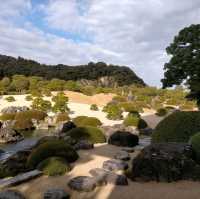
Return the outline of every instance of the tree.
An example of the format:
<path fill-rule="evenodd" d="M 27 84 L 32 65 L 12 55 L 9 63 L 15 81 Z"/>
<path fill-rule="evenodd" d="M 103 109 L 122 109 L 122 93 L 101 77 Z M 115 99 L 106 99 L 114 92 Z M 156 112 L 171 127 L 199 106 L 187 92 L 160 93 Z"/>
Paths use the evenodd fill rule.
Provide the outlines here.
<path fill-rule="evenodd" d="M 199 107 L 200 105 L 200 24 L 196 25 L 192 25 L 181 30 L 177 36 L 175 36 L 174 40 L 166 50 L 167 54 L 171 56 L 171 58 L 169 62 L 165 64 L 164 68 L 165 72 L 164 75 L 164 79 L 161 80 L 163 84 L 163 88 L 170 87 L 174 85 L 181 85 L 183 82 L 190 89 L 190 93 L 187 97 L 191 99 L 196 99 Z"/>
<path fill-rule="evenodd" d="M 37 98 L 36 98 L 33 100 L 32 107 L 34 110 L 38 110 L 41 111 L 46 112 L 51 110 L 51 102 L 47 100 L 43 100 L 43 99 L 39 97 Z"/>
<path fill-rule="evenodd" d="M 24 77 L 26 76 L 20 75 L 14 75 L 13 78 L 11 85 L 12 89 L 13 89 L 18 92 L 22 92 L 23 91 L 28 90 L 29 86 L 29 82 L 28 78 Z"/>
<path fill-rule="evenodd" d="M 69 110 L 68 105 L 68 96 L 67 98 L 63 92 L 61 92 L 59 93 L 55 96 L 52 98 L 53 103 L 54 101 L 53 111 L 56 112 L 67 112 Z"/>

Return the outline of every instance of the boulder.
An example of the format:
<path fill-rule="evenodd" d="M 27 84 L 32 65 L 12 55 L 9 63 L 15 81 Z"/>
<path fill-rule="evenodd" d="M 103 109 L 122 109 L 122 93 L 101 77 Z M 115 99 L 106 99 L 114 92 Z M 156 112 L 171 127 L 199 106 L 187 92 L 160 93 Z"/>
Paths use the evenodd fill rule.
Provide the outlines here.
<path fill-rule="evenodd" d="M 112 159 L 110 160 L 104 161 L 103 164 L 103 169 L 113 171 L 124 170 L 128 169 L 128 164 L 125 162 L 120 160 Z"/>
<path fill-rule="evenodd" d="M 122 148 L 122 151 L 124 151 L 128 153 L 132 153 L 136 151 L 135 150 L 134 148 L 125 147 L 127 148 Z"/>
<path fill-rule="evenodd" d="M 1 111 L 1 113 L 10 113 L 23 112 L 28 110 L 30 109 L 26 106 L 21 106 L 23 107 L 19 106 L 8 106 L 10 107 L 3 108 Z"/>
<path fill-rule="evenodd" d="M 52 188 L 53 189 L 49 189 L 44 193 L 44 197 L 42 198 L 47 199 L 69 199 L 70 197 L 70 195 L 62 189 L 58 189 Z"/>
<path fill-rule="evenodd" d="M 76 128 L 76 126 L 73 122 L 69 121 L 67 122 L 62 124 L 60 133 L 65 133 L 74 128 Z"/>
<path fill-rule="evenodd" d="M 79 176 L 77 177 L 76 177 L 70 180 L 68 184 L 69 187 L 74 190 L 79 191 L 89 192 L 95 189 L 96 187 L 96 182 L 94 178 L 86 176 Z"/>
<path fill-rule="evenodd" d="M 4 121 L 2 124 L 1 128 L 13 128 L 13 127 L 15 124 L 15 120 L 6 120 L 8 121 Z"/>
<path fill-rule="evenodd" d="M 86 150 L 93 149 L 94 148 L 94 144 L 87 140 L 80 140 L 79 142 L 75 144 L 73 148 L 76 150 Z"/>
<path fill-rule="evenodd" d="M 4 191 L 0 192 L 0 199 L 25 199 L 25 198 L 20 192 L 12 190 L 6 190 L 8 191 Z"/>
<path fill-rule="evenodd" d="M 1 128 L 0 131 L 0 143 L 7 143 L 20 141 L 24 139 L 23 135 L 16 131 L 10 128 Z"/>
<path fill-rule="evenodd" d="M 113 145 L 120 146 L 129 147 L 133 147 L 137 145 L 138 145 L 139 139 L 140 138 L 136 135 L 129 133 L 131 132 L 121 131 L 116 131 L 115 133 L 111 135 L 108 141 L 108 143 Z"/>
<path fill-rule="evenodd" d="M 88 172 L 97 180 L 95 181 L 99 184 L 104 184 L 108 183 L 116 185 L 120 185 L 122 186 L 124 185 L 128 185 L 128 181 L 126 177 L 127 176 L 121 175 L 119 175 L 107 170 L 99 168 L 94 168 L 96 169 L 92 169 Z"/>
<path fill-rule="evenodd" d="M 140 129 L 140 135 L 149 136 L 151 136 L 153 132 L 153 129 L 151 128 L 143 128 L 145 129 Z"/>
<path fill-rule="evenodd" d="M 200 180 L 200 165 L 196 164 L 196 163 L 193 159 L 193 152 L 190 146 L 186 144 L 180 143 L 156 143 L 151 145 L 144 148 L 141 152 L 132 162 L 132 168 L 131 177 L 133 180 L 148 181 L 164 181 L 168 182 L 180 180 Z"/>
<path fill-rule="evenodd" d="M 114 157 L 116 159 L 126 161 L 130 160 L 130 156 L 128 152 L 124 151 L 121 151 L 117 153 Z"/>

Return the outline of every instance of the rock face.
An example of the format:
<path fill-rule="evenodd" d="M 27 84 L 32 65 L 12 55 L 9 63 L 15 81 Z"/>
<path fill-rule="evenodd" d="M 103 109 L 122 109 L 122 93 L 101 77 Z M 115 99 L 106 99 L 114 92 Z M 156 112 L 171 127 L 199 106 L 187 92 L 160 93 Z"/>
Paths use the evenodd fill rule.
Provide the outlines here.
<path fill-rule="evenodd" d="M 97 183 L 101 185 L 102 184 L 110 183 L 111 184 L 124 186 L 122 185 L 128 185 L 128 181 L 126 177 L 127 176 L 121 175 L 119 175 L 104 169 L 98 168 L 94 169 L 93 169 L 89 171 L 91 175 L 95 178 Z"/>
<path fill-rule="evenodd" d="M 115 159 L 126 161 L 130 160 L 130 156 L 128 152 L 124 151 L 122 151 L 118 152 L 115 156 Z"/>
<path fill-rule="evenodd" d="M 96 182 L 94 178 L 86 176 L 80 176 L 76 177 L 70 180 L 68 184 L 69 187 L 74 190 L 79 191 L 83 191 L 88 192 L 94 190 L 96 186 Z"/>
<path fill-rule="evenodd" d="M 16 191 L 12 190 L 6 190 L 8 191 L 4 191 L 0 192 L 0 199 L 25 199 L 25 197 L 20 193 Z"/>
<path fill-rule="evenodd" d="M 111 171 L 125 170 L 128 169 L 128 164 L 125 162 L 120 160 L 112 159 L 110 160 L 106 160 L 108 161 L 103 162 L 103 169 Z"/>
<path fill-rule="evenodd" d="M 140 138 L 136 135 L 131 134 L 130 132 L 122 131 L 118 131 L 116 132 L 110 136 L 109 141 L 108 139 L 108 143 L 113 145 L 120 146 L 129 147 L 133 147 L 137 145 L 138 145 L 139 139 Z"/>
<path fill-rule="evenodd" d="M 87 140 L 80 140 L 79 142 L 74 145 L 74 149 L 77 150 L 86 150 L 93 149 L 94 148 L 94 144 L 90 142 Z"/>
<path fill-rule="evenodd" d="M 23 107 L 17 106 L 11 106 L 7 107 L 1 110 L 1 113 L 12 113 L 21 112 L 29 110 L 30 109 L 26 106 L 21 106 Z"/>
<path fill-rule="evenodd" d="M 154 180 L 155 181 L 166 181 L 168 182 L 180 180 L 200 180 L 200 165 L 196 164 L 193 159 L 193 154 L 192 150 L 190 146 L 186 144 L 176 143 L 165 143 L 161 144 L 152 144 L 144 148 L 138 156 L 133 160 L 132 165 L 132 173 L 131 177 L 133 180 L 148 181 Z"/>
<path fill-rule="evenodd" d="M 56 189 L 55 188 L 47 190 L 44 194 L 44 199 L 69 199 L 70 197 L 70 195 L 62 189 Z"/>
<path fill-rule="evenodd" d="M 0 143 L 7 143 L 20 141 L 24 139 L 23 135 L 14 130 L 10 128 L 1 128 L 0 131 Z"/>

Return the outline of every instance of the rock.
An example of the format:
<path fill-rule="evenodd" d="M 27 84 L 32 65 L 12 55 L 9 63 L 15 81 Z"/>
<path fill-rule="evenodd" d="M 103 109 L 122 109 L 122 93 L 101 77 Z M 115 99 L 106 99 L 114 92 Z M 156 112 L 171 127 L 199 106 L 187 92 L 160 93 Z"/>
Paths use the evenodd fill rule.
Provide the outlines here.
<path fill-rule="evenodd" d="M 136 151 L 135 150 L 134 148 L 125 147 L 127 148 L 122 148 L 122 151 L 124 151 L 128 153 L 132 153 Z"/>
<path fill-rule="evenodd" d="M 21 174 L 20 174 L 12 178 L 0 180 L 0 188 L 10 187 L 13 186 L 21 184 L 21 183 L 29 181 L 29 180 L 33 179 L 42 175 L 42 172 L 37 170 L 33 170 L 35 171 L 31 171 Z"/>
<path fill-rule="evenodd" d="M 47 123 L 49 127 L 53 127 L 56 126 L 56 117 L 51 116 L 47 116 L 44 121 L 46 122 L 44 123 Z"/>
<path fill-rule="evenodd" d="M 108 143 L 113 145 L 120 146 L 129 147 L 133 147 L 137 145 L 138 145 L 139 139 L 140 138 L 136 135 L 131 134 L 130 132 L 122 131 L 118 131 L 116 132 L 112 135 L 110 137 L 108 141 Z"/>
<path fill-rule="evenodd" d="M 58 189 L 52 188 L 53 189 L 48 189 L 44 194 L 44 199 L 69 199 L 70 197 L 70 195 L 62 189 Z"/>
<path fill-rule="evenodd" d="M 61 133 L 65 133 L 74 128 L 76 128 L 76 126 L 73 122 L 69 121 L 67 122 L 63 124 L 62 123 Z"/>
<path fill-rule="evenodd" d="M 8 128 L 12 129 L 15 123 L 15 120 L 7 120 L 9 121 L 4 121 L 1 127 L 2 128 Z"/>
<path fill-rule="evenodd" d="M 104 161 L 103 164 L 103 169 L 109 170 L 111 171 L 115 170 L 114 171 L 120 170 L 124 170 L 128 169 L 128 164 L 125 162 L 120 160 L 112 159 L 110 160 Z"/>
<path fill-rule="evenodd" d="M 128 185 L 128 181 L 126 177 L 127 176 L 121 175 L 119 175 L 107 170 L 99 168 L 95 168 L 97 169 L 92 169 L 88 172 L 96 179 L 96 181 L 102 185 L 104 182 L 104 184 L 108 183 L 116 185 Z"/>
<path fill-rule="evenodd" d="M 25 199 L 25 198 L 20 192 L 12 190 L 6 190 L 8 191 L 4 191 L 0 192 L 0 199 Z"/>
<path fill-rule="evenodd" d="M 148 181 L 153 181 L 151 180 L 160 181 L 164 181 L 168 182 L 180 180 L 200 180 L 200 165 L 196 164 L 193 159 L 193 152 L 190 146 L 186 144 L 178 143 L 156 143 L 149 146 L 145 147 L 137 157 L 133 160 L 132 165 L 132 170 L 131 177 L 133 180 Z"/>
<path fill-rule="evenodd" d="M 23 112 L 28 110 L 30 109 L 26 106 L 21 106 L 23 107 L 17 106 L 8 106 L 10 107 L 3 108 L 1 111 L 1 113 L 10 113 Z"/>
<path fill-rule="evenodd" d="M 76 144 L 74 145 L 74 149 L 77 150 L 86 150 L 93 149 L 94 148 L 94 144 L 87 140 L 81 140 Z"/>
<path fill-rule="evenodd" d="M 16 131 L 10 128 L 1 128 L 0 131 L 0 143 L 7 143 L 20 141 L 24 139 L 23 135 Z"/>
<path fill-rule="evenodd" d="M 140 135 L 149 136 L 151 136 L 153 132 L 153 129 L 151 128 L 147 128 L 143 129 L 140 129 Z"/>
<path fill-rule="evenodd" d="M 124 151 L 121 151 L 117 153 L 114 157 L 116 159 L 126 161 L 130 160 L 130 156 L 128 152 Z"/>
<path fill-rule="evenodd" d="M 44 121 L 40 121 L 35 127 L 37 128 L 35 129 L 44 130 L 48 130 L 49 128 L 49 127 L 48 123 Z"/>
<path fill-rule="evenodd" d="M 69 187 L 74 190 L 79 191 L 89 192 L 95 189 L 96 187 L 96 182 L 94 178 L 86 176 L 79 176 L 77 177 L 76 177 L 70 180 L 68 184 Z"/>

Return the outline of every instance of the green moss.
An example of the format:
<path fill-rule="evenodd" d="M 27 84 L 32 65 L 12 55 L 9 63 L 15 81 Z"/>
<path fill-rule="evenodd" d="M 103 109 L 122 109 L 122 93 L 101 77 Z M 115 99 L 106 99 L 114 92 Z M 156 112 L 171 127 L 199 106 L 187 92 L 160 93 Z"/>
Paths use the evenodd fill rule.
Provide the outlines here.
<path fill-rule="evenodd" d="M 64 141 L 62 140 L 51 140 L 53 141 L 48 141 L 42 144 L 41 144 L 34 149 L 29 156 L 27 162 L 27 167 L 32 169 L 37 167 L 40 162 L 41 162 L 45 159 L 55 156 L 62 157 L 68 161 L 69 163 L 72 162 L 76 161 L 78 159 L 78 155 L 75 150 Z"/>
<path fill-rule="evenodd" d="M 67 162 L 64 158 L 56 157 L 51 157 L 47 159 L 46 159 L 39 164 L 37 168 L 42 171 L 43 171 L 44 174 L 50 176 L 59 176 L 63 175 L 67 172 L 70 171 L 70 168 Z"/>
<path fill-rule="evenodd" d="M 81 116 L 79 116 L 75 118 L 74 117 L 73 122 L 74 122 L 76 126 L 80 127 L 81 126 L 90 126 L 97 127 L 102 125 L 101 121 L 98 119 L 94 117 Z"/>
<path fill-rule="evenodd" d="M 74 139 L 78 141 L 81 140 L 88 140 L 93 143 L 102 143 L 106 142 L 105 136 L 104 136 L 103 132 L 99 129 L 95 127 L 87 126 L 85 127 L 81 127 L 75 128 L 67 132 L 68 135 L 70 136 Z"/>
<path fill-rule="evenodd" d="M 191 111 L 189 112 L 176 112 L 168 116 L 158 124 L 153 133 L 152 137 L 152 141 L 155 142 L 188 142 L 191 136 L 192 136 L 198 132 L 200 132 L 200 112 L 195 112 Z"/>

